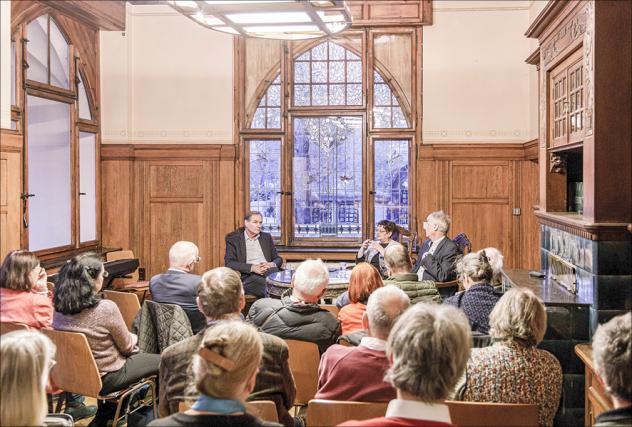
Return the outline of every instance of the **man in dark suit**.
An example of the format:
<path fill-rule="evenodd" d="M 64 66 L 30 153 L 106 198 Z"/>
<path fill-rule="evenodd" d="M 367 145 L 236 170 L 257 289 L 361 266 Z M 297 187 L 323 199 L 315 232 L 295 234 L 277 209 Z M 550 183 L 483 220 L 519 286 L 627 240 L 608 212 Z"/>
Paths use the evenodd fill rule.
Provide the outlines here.
<path fill-rule="evenodd" d="M 152 300 L 156 302 L 179 305 L 185 312 L 190 321 L 193 332 L 196 333 L 205 326 L 204 316 L 198 309 L 196 302 L 197 288 L 201 280 L 199 275 L 191 273 L 200 260 L 198 247 L 194 243 L 186 241 L 178 241 L 169 249 L 169 267 L 167 271 L 152 277 L 149 284 Z"/>
<path fill-rule="evenodd" d="M 263 220 L 262 213 L 255 211 L 249 211 L 244 218 L 244 227 L 230 233 L 226 237 L 225 266 L 240 272 L 245 293 L 260 298 L 267 297 L 266 276 L 279 270 L 283 262 L 282 258 L 278 255 L 271 235 L 261 231 Z"/>
<path fill-rule="evenodd" d="M 447 236 L 450 226 L 450 217 L 442 211 L 430 213 L 423 225 L 427 239 L 423 244 L 417 261 L 412 270 L 413 273 L 418 273 L 418 280 L 432 280 L 436 282 L 446 282 L 456 279 L 456 260 L 460 253 L 458 246 Z"/>
<path fill-rule="evenodd" d="M 289 366 L 289 351 L 286 343 L 280 338 L 261 332 L 263 351 L 261 363 L 256 379 L 255 387 L 247 400 L 272 400 L 276 404 L 279 420 L 286 427 L 294 426 L 294 420 L 287 411 L 293 406 L 296 390 L 293 378 Z M 159 412 L 162 417 L 178 412 L 178 406 L 185 396 L 192 397 L 197 394 L 192 379 L 192 360 L 204 338 L 205 329 L 192 337 L 170 346 L 162 352 L 159 371 L 160 394 L 159 405 Z M 241 318 L 240 313 L 246 304 L 239 273 L 224 267 L 219 267 L 205 273 L 199 286 L 198 303 L 199 309 L 205 314 L 209 329 L 222 321 Z"/>

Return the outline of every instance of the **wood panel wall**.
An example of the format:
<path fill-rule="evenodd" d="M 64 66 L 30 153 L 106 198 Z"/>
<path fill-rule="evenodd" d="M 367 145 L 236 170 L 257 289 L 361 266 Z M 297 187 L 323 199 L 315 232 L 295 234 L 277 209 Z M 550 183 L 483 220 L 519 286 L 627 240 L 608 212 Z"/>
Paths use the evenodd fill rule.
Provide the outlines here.
<path fill-rule="evenodd" d="M 197 244 L 200 249 L 201 262 L 198 266 L 198 273 L 223 264 L 224 244 L 224 235 L 235 228 L 235 181 L 234 166 L 236 159 L 236 147 L 231 145 L 108 145 L 102 145 L 103 220 L 102 225 L 104 246 L 132 249 L 147 271 L 147 278 L 168 268 L 168 251 L 171 245 L 179 240 L 188 240 Z"/>
<path fill-rule="evenodd" d="M 203 145 L 197 146 L 165 145 L 106 145 L 102 146 L 103 217 L 102 224 L 104 246 L 131 248 L 147 269 L 148 277 L 167 268 L 168 249 L 176 240 L 190 240 L 199 245 L 202 259 L 198 269 L 199 273 L 223 264 L 224 236 L 242 222 L 238 205 L 239 194 L 235 190 L 237 147 L 232 145 Z M 505 262 L 508 267 L 539 268 L 539 241 L 538 226 L 533 213 L 533 206 L 537 204 L 538 185 L 537 152 L 530 144 L 424 145 L 418 154 L 417 195 L 416 209 L 420 223 L 430 211 L 443 209 L 453 217 L 452 235 L 466 231 L 476 249 L 488 246 L 498 247 L 505 254 Z M 521 208 L 519 217 L 512 214 L 513 208 Z"/>
<path fill-rule="evenodd" d="M 14 131 L 6 129 L 0 129 L 0 258 L 3 259 L 10 250 L 20 249 L 20 236 L 21 206 L 20 197 L 22 186 L 22 139 L 21 135 Z"/>

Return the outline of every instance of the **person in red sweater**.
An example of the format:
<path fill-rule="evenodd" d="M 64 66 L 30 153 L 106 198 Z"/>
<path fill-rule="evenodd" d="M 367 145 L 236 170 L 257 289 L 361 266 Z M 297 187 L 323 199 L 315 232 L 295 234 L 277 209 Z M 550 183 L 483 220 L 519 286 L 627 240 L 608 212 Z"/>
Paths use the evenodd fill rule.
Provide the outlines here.
<path fill-rule="evenodd" d="M 386 340 L 395 321 L 410 305 L 410 300 L 404 292 L 395 286 L 387 286 L 376 289 L 369 297 L 365 312 L 362 317 L 363 329 L 367 330 L 368 336 L 363 338 L 358 347 L 348 347 L 340 345 L 333 345 L 323 354 L 319 368 L 319 378 L 318 391 L 315 398 L 320 399 L 373 402 L 387 402 L 396 397 L 395 390 L 391 385 L 383 380 L 384 374 L 390 365 L 385 352 Z M 373 269 L 370 265 L 364 263 L 367 267 Z"/>
<path fill-rule="evenodd" d="M 38 259 L 33 253 L 23 250 L 16 250 L 10 252 L 5 258 L 0 269 L 0 323 L 19 323 L 38 329 L 51 327 L 53 312 L 53 305 L 47 290 L 47 275 L 45 269 L 41 267 Z"/>
<path fill-rule="evenodd" d="M 385 416 L 361 421 L 351 420 L 339 425 L 347 426 L 452 426 L 448 406 L 443 403 L 463 373 L 470 353 L 471 334 L 469 324 L 464 314 L 454 307 L 418 303 L 406 311 L 398 320 L 392 330 L 387 343 L 387 356 L 392 363 L 384 378 L 396 389 L 397 398 L 390 401 Z"/>

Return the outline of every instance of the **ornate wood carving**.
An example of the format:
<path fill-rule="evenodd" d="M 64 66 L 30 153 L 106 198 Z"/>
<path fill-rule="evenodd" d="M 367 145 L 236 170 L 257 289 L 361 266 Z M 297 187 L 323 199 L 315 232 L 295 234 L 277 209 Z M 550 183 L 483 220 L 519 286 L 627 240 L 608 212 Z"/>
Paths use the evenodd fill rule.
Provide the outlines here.
<path fill-rule="evenodd" d="M 593 39 L 594 23 L 594 6 L 593 2 L 589 2 L 586 11 L 586 17 L 587 23 L 584 35 L 583 47 L 584 59 L 583 63 L 584 71 L 585 105 L 585 129 L 586 135 L 593 135 L 594 95 L 593 88 L 594 84 L 593 80 L 594 70 Z"/>
<path fill-rule="evenodd" d="M 586 20 L 587 14 L 586 10 L 583 10 L 561 27 L 545 45 L 541 49 L 541 56 L 542 62 L 545 67 L 549 65 L 558 55 L 561 52 L 573 42 L 583 36 L 586 30 Z"/>
<path fill-rule="evenodd" d="M 562 174 L 562 175 L 566 174 L 567 166 L 567 161 L 566 157 L 562 154 L 558 153 L 551 153 L 550 158 L 550 172 L 555 173 Z"/>

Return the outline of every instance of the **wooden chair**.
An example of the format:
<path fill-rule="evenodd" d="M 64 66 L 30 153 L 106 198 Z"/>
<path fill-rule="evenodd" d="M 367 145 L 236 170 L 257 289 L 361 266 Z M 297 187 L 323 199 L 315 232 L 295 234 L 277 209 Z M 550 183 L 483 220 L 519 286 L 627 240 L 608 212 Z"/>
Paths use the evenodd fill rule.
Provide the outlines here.
<path fill-rule="evenodd" d="M 294 404 L 300 406 L 307 405 L 310 400 L 316 395 L 318 384 L 318 369 L 320 360 L 320 356 L 318 346 L 313 343 L 295 340 L 285 339 L 289 349 L 289 364 L 296 386 L 296 395 Z"/>
<path fill-rule="evenodd" d="M 312 426 L 334 426 L 349 420 L 355 420 L 359 421 L 384 416 L 386 412 L 388 402 L 377 403 L 373 403 L 346 401 L 338 401 L 313 399 L 309 401 L 307 409 L 307 425 Z"/>
<path fill-rule="evenodd" d="M 278 417 L 276 405 L 273 401 L 250 401 L 246 403 L 247 412 L 265 421 L 278 423 Z M 178 406 L 179 412 L 184 412 L 192 407 L 188 401 L 180 401 Z"/>
<path fill-rule="evenodd" d="M 85 335 L 79 333 L 60 331 L 49 329 L 40 330 L 53 341 L 57 348 L 56 359 L 57 363 L 51 371 L 51 379 L 53 384 L 66 392 L 63 396 L 73 393 L 108 401 L 117 404 L 113 425 L 117 425 L 118 420 L 137 410 L 142 407 L 152 405 L 155 418 L 157 417 L 156 402 L 156 375 L 141 380 L 125 389 L 104 396 L 100 395 L 102 384 L 98 369 Z M 133 396 L 146 387 L 150 386 L 151 394 L 147 393 L 145 398 L 141 400 L 137 408 L 130 412 L 128 407 L 121 417 L 121 409 L 124 402 L 129 402 Z M 64 399 L 62 396 L 57 403 L 56 413 L 60 411 Z M 151 402 L 147 399 L 151 396 Z"/>
<path fill-rule="evenodd" d="M 0 335 L 3 335 L 10 332 L 21 330 L 27 330 L 31 329 L 27 325 L 19 323 L 13 323 L 3 322 L 1 323 L 0 324 Z"/>
<path fill-rule="evenodd" d="M 113 279 L 112 284 L 112 289 L 122 292 L 128 292 L 135 293 L 140 300 L 141 305 L 144 300 L 149 289 L 149 281 L 139 281 L 139 271 L 138 269 L 130 274 L 130 277 Z M 106 261 L 112 261 L 124 259 L 132 259 L 136 258 L 131 250 L 119 250 L 121 251 L 108 252 L 106 255 Z"/>
<path fill-rule="evenodd" d="M 509 427 L 518 426 L 539 426 L 538 411 L 538 406 L 533 404 L 518 404 L 496 403 L 445 401 L 449 407 L 452 424 L 459 426 L 505 426 Z"/>
<path fill-rule="evenodd" d="M 55 284 L 54 283 L 49 281 L 48 283 L 47 281 L 47 289 L 49 292 L 49 294 L 52 294 L 54 291 Z"/>
<path fill-rule="evenodd" d="M 333 316 L 337 318 L 339 312 L 339 308 L 334 304 L 320 304 L 320 308 L 324 309 L 330 312 Z"/>
<path fill-rule="evenodd" d="M 118 307 L 129 330 L 131 331 L 133 321 L 137 315 L 141 308 L 137 294 L 127 292 L 123 292 L 108 290 L 104 290 L 103 293 L 104 298 L 113 301 Z"/>

